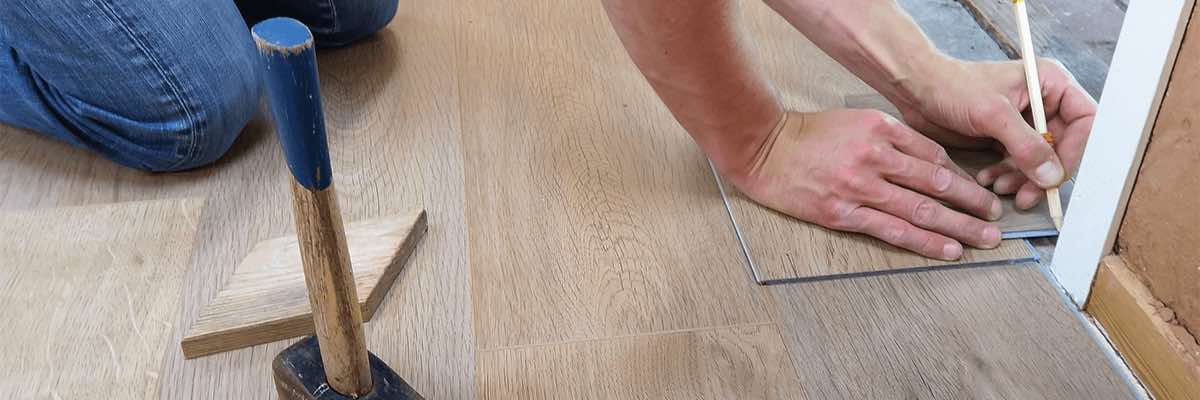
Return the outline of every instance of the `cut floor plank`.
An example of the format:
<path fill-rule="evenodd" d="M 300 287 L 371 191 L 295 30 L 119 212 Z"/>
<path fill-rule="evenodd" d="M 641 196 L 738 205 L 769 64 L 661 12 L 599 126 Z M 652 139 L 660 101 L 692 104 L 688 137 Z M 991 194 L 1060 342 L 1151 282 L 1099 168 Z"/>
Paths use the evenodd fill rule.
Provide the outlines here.
<path fill-rule="evenodd" d="M 1080 318 L 1072 314 L 1035 264 L 962 269 L 946 269 L 915 273 L 770 286 L 779 309 L 780 328 L 793 360 L 798 360 L 801 385 L 807 398 L 885 398 L 971 399 L 975 398 L 1132 399 L 1133 394 L 1086 331 Z"/>
<path fill-rule="evenodd" d="M 864 235 L 836 231 L 801 221 L 758 205 L 731 186 L 724 185 L 732 214 L 756 280 L 763 285 L 911 270 L 923 270 L 938 267 L 957 267 L 988 264 L 1032 261 L 1037 259 L 1036 255 L 1023 239 L 1003 240 L 998 248 L 986 250 L 965 248 L 961 259 L 954 261 L 944 261 L 927 258 Z"/>
<path fill-rule="evenodd" d="M 1100 97 L 1125 13 L 1117 3 L 1108 0 L 1094 1 L 1066 0 L 1041 0 L 1027 3 L 1035 54 L 1040 57 L 1056 58 L 1064 64 L 1086 91 L 1096 98 Z M 981 27 L 991 35 L 1011 59 L 1019 59 L 1019 37 L 1016 32 L 1016 23 L 1011 0 L 957 0 L 973 14 Z"/>
<path fill-rule="evenodd" d="M 0 335 L 0 399 L 153 399 L 158 395 L 164 357 L 174 333 L 182 286 L 204 201 L 196 198 L 21 211 L 0 212 L 0 261 L 0 311 L 4 318 Z"/>
<path fill-rule="evenodd" d="M 206 306 L 180 344 L 186 359 L 314 334 L 314 326 L 297 237 L 292 235 L 259 242 L 242 261 L 228 281 L 219 291 L 215 300 Z M 383 299 L 427 229 L 424 210 L 415 210 L 407 214 L 382 217 L 348 224 L 345 234 L 364 322 L 371 320 Z"/>
<path fill-rule="evenodd" d="M 514 4 L 475 0 L 459 8 L 464 21 L 460 57 L 461 100 L 476 344 L 481 349 L 770 321 L 770 306 L 748 278 L 718 191 L 703 155 L 666 111 L 626 55 L 598 2 L 577 3 L 526 1 Z"/>
<path fill-rule="evenodd" d="M 479 391 L 483 399 L 609 399 L 613 398 L 662 399 L 776 399 L 801 398 L 796 372 L 775 325 L 768 323 L 752 325 L 540 345 L 492 350 L 480 353 Z"/>

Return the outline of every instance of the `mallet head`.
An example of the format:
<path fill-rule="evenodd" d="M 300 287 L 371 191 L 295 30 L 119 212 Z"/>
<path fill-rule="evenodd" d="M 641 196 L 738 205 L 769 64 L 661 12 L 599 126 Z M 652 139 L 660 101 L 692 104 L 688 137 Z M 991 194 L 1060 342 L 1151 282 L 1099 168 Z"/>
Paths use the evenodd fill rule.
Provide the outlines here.
<path fill-rule="evenodd" d="M 276 357 L 273 364 L 274 381 L 281 400 L 392 400 L 423 399 L 411 386 L 394 372 L 381 360 L 373 354 L 369 354 L 369 362 L 374 389 L 369 393 L 356 397 L 349 397 L 334 390 L 328 385 L 322 364 L 318 341 L 315 336 L 309 336 L 287 348 Z"/>

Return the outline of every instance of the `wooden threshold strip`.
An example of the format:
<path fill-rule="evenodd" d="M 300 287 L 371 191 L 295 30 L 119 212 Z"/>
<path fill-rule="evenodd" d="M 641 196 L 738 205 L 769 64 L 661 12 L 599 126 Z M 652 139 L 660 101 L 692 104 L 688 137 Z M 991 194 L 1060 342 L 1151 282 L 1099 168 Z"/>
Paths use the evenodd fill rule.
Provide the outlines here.
<path fill-rule="evenodd" d="M 1086 311 L 1098 321 L 1117 350 L 1128 362 L 1139 378 L 1156 399 L 1200 399 L 1200 349 L 1194 337 L 1175 321 L 1173 312 L 1151 294 L 1149 290 L 1133 273 L 1119 256 L 1109 255 L 1102 260 L 1088 301 L 1085 306 Z"/>

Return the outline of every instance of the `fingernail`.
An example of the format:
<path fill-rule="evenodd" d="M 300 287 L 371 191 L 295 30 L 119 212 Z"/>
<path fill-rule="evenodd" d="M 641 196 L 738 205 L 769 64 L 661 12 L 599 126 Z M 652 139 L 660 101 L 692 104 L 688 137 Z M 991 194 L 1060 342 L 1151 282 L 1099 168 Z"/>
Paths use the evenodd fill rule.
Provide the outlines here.
<path fill-rule="evenodd" d="M 943 258 L 947 260 L 956 260 L 961 257 L 962 253 L 962 248 L 960 244 L 953 242 L 944 245 L 943 251 Z"/>
<path fill-rule="evenodd" d="M 993 247 L 996 245 L 998 245 L 1001 239 L 1001 232 L 997 227 L 989 225 L 983 232 L 982 236 L 983 238 L 983 242 L 986 247 Z"/>
<path fill-rule="evenodd" d="M 997 198 L 993 200 L 988 213 L 988 219 L 992 221 L 998 220 L 1002 215 L 1002 205 L 1000 200 Z"/>
<path fill-rule="evenodd" d="M 1035 169 L 1035 174 L 1039 182 L 1043 185 L 1052 185 L 1061 182 L 1063 173 L 1060 167 L 1052 161 L 1046 161 Z"/>

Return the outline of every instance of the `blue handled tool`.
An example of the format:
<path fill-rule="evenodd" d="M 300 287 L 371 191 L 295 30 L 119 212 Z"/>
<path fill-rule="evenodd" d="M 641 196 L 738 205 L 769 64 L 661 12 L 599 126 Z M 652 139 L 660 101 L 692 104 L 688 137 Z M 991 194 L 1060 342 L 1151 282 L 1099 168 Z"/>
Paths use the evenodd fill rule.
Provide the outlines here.
<path fill-rule="evenodd" d="M 362 320 L 342 222 L 333 185 L 312 35 L 303 24 L 291 18 L 272 18 L 256 24 L 252 32 L 266 69 L 265 84 L 272 116 L 292 176 L 293 212 L 316 333 L 287 348 L 276 357 L 273 367 L 275 384 L 281 399 L 314 399 L 329 400 L 352 399 L 422 399 L 419 394 L 377 357 L 367 351 L 363 333 Z"/>

